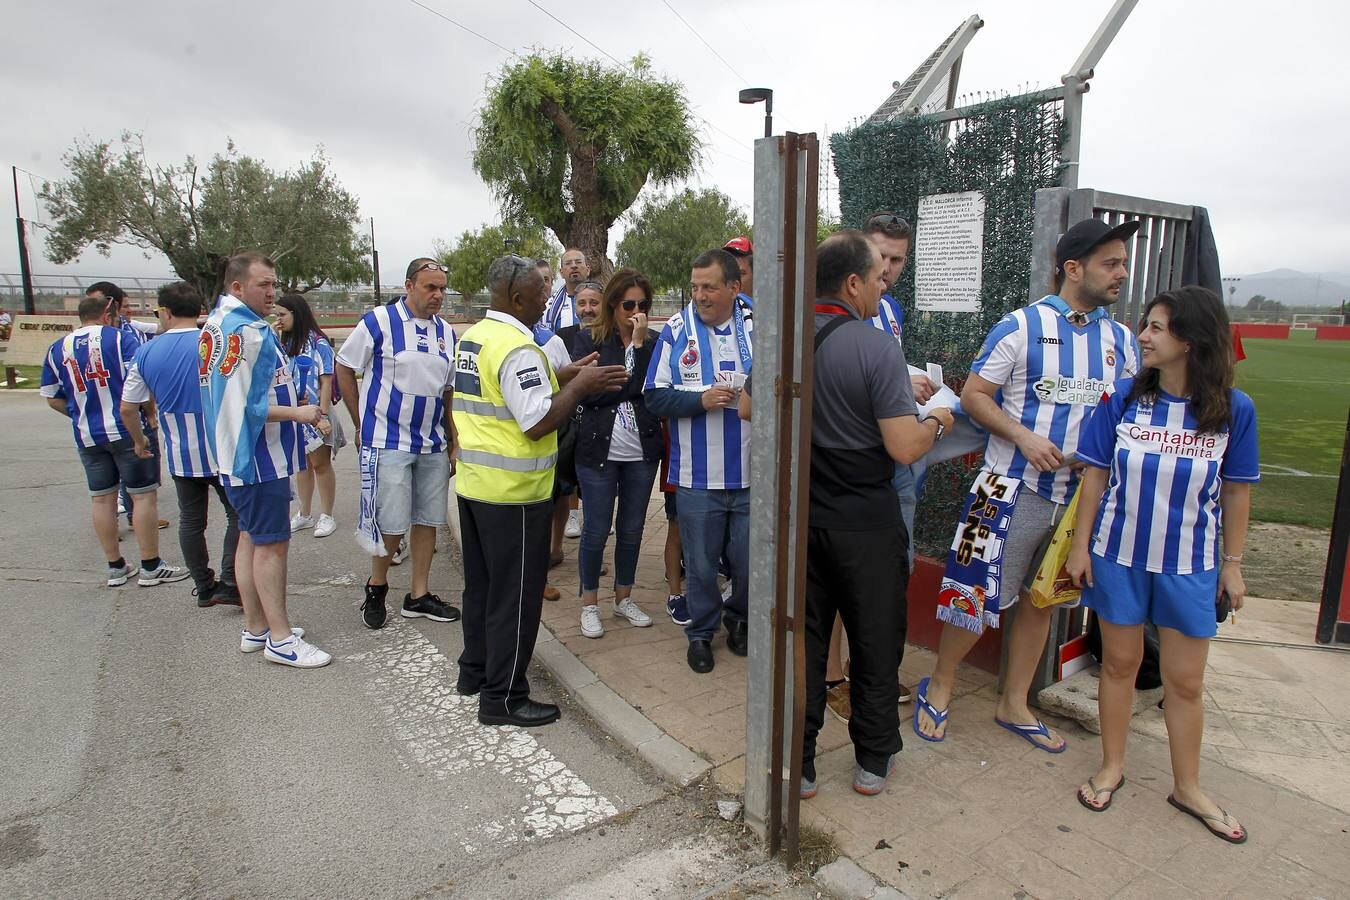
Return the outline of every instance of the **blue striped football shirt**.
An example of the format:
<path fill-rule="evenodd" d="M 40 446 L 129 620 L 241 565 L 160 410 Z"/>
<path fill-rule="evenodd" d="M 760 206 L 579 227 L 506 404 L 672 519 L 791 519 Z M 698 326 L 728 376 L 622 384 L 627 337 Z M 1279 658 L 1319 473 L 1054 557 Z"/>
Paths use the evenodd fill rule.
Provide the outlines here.
<path fill-rule="evenodd" d="M 890 335 L 903 346 L 903 331 L 904 313 L 900 303 L 888 294 L 882 294 L 877 315 L 870 319 L 872 326 Z"/>
<path fill-rule="evenodd" d="M 710 328 L 698 321 L 696 336 L 688 332 L 695 318 L 691 305 L 667 321 L 655 346 L 644 389 L 663 388 L 700 392 L 715 383 L 730 383 L 735 373 L 746 374 L 749 367 L 742 358 L 752 347 L 753 319 L 743 315 L 746 347 L 740 348 L 734 320 L 719 328 Z M 750 424 L 741 420 L 735 407 L 704 412 L 688 418 L 669 419 L 670 448 L 668 482 L 682 487 L 709 490 L 749 488 L 750 482 Z"/>
<path fill-rule="evenodd" d="M 44 358 L 41 375 L 40 395 L 52 399 L 64 399 L 77 445 L 83 447 L 105 444 L 131 437 L 120 419 L 119 410 L 125 377 L 138 346 L 134 337 L 126 332 L 106 326 L 91 324 L 82 327 L 52 344 Z"/>
<path fill-rule="evenodd" d="M 1083 430 L 1076 456 L 1085 463 L 1110 470 L 1110 478 L 1096 517 L 1092 543 L 1093 554 L 1122 565 L 1158 573 L 1182 575 L 1214 569 L 1219 561 L 1220 494 L 1223 481 L 1254 482 L 1259 480 L 1256 416 L 1252 400 L 1240 390 L 1232 389 L 1230 425 L 1223 433 L 1200 433 L 1189 401 L 1159 391 L 1158 396 L 1128 402 L 1133 378 L 1119 381 L 1111 398 L 1099 406 Z"/>
<path fill-rule="evenodd" d="M 445 411 L 444 394 L 453 388 L 453 369 L 457 338 L 451 325 L 437 315 L 425 320 L 414 317 L 405 300 L 368 311 L 344 342 L 335 360 L 362 374 L 359 398 L 361 445 L 379 449 L 395 449 L 416 454 L 442 452 L 449 447 L 444 425 Z"/>
<path fill-rule="evenodd" d="M 1001 387 L 999 399 L 1004 415 L 1048 439 L 1063 453 L 1066 464 L 1053 472 L 1040 473 L 1028 462 L 1014 442 L 990 433 L 984 459 L 984 471 L 1020 479 L 1039 495 L 1056 503 L 1066 503 L 1077 482 L 1077 475 L 1068 468 L 1067 461 L 1077 450 L 1080 430 L 1087 417 L 1118 380 L 1137 372 L 1139 355 L 1137 341 L 1126 326 L 1113 320 L 1105 308 L 1095 308 L 1084 325 L 1073 325 L 1066 317 L 1072 310 L 1059 296 L 1050 295 L 1034 304 L 1007 314 L 990 332 L 970 371 Z"/>
<path fill-rule="evenodd" d="M 123 395 L 124 402 L 140 404 L 153 399 L 156 404 L 163 443 L 162 453 L 171 475 L 187 478 L 203 478 L 216 476 L 216 468 L 207 439 L 199 382 L 201 362 L 199 348 L 200 329 L 194 326 L 166 331 L 154 340 L 141 346 L 128 373 Z"/>

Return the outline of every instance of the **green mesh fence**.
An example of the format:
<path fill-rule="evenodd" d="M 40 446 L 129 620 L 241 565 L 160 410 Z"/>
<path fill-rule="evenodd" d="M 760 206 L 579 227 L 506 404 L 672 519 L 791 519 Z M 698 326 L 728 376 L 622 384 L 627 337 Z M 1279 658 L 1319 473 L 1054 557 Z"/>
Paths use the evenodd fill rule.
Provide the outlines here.
<path fill-rule="evenodd" d="M 1005 314 L 1028 303 L 1035 191 L 1060 184 L 1064 127 L 1059 104 L 1026 94 L 967 108 L 966 118 L 946 123 L 924 116 L 867 124 L 833 136 L 831 142 L 839 185 L 843 225 L 856 228 L 874 211 L 894 212 L 914 223 L 921 196 L 980 189 L 986 198 L 981 308 L 979 313 L 917 313 L 914 309 L 914 265 L 907 267 L 893 293 L 905 306 L 905 351 L 913 364 L 942 363 L 948 383 L 959 390 L 987 332 Z M 919 553 L 944 558 L 960 506 L 979 461 L 965 459 L 942 464 L 929 470 L 924 496 L 916 516 L 916 546 Z"/>

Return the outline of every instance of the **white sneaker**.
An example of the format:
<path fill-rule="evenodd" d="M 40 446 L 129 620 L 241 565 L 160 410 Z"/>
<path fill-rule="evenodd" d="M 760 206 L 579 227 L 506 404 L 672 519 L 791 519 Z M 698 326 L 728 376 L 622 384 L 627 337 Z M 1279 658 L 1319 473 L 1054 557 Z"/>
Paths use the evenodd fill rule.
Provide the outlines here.
<path fill-rule="evenodd" d="M 636 603 L 629 597 L 616 604 L 614 608 L 615 615 L 624 617 L 633 625 L 637 627 L 647 627 L 652 625 L 652 619 L 638 607 Z"/>
<path fill-rule="evenodd" d="M 569 513 L 564 532 L 565 537 L 571 539 L 577 539 L 581 536 L 582 526 L 581 510 L 572 510 Z"/>
<path fill-rule="evenodd" d="M 290 529 L 293 532 L 307 528 L 313 527 L 315 523 L 313 515 L 303 515 L 298 512 L 292 518 L 290 522 Z"/>
<path fill-rule="evenodd" d="M 241 636 L 240 651 L 246 653 L 256 652 L 263 649 L 270 634 L 270 629 L 265 629 L 261 634 L 254 634 L 243 628 Z M 290 630 L 295 637 L 303 637 L 305 630 L 301 627 L 294 627 Z"/>
<path fill-rule="evenodd" d="M 328 536 L 334 533 L 336 529 L 336 524 L 335 520 L 332 516 L 325 514 L 320 514 L 314 527 L 314 537 L 319 538 Z"/>
<path fill-rule="evenodd" d="M 405 534 L 401 539 L 397 549 L 391 558 L 390 565 L 395 566 L 402 564 L 406 559 L 409 552 L 409 548 L 407 536 Z"/>
<path fill-rule="evenodd" d="M 110 587 L 116 587 L 126 584 L 132 572 L 130 565 L 124 563 L 120 569 L 115 569 L 109 568 L 108 573 L 107 585 Z"/>
<path fill-rule="evenodd" d="M 603 636 L 604 630 L 600 620 L 598 605 L 588 605 L 583 607 L 581 614 L 581 630 L 583 635 L 589 638 L 599 638 Z"/>
<path fill-rule="evenodd" d="M 332 662 L 332 655 L 311 644 L 307 643 L 299 636 L 293 635 L 279 644 L 273 642 L 269 636 L 264 649 L 264 658 L 272 662 L 298 668 L 319 668 Z"/>
<path fill-rule="evenodd" d="M 185 567 L 173 566 L 162 562 L 153 572 L 141 568 L 138 580 L 139 586 L 152 586 L 180 581 L 189 577 L 190 573 Z"/>

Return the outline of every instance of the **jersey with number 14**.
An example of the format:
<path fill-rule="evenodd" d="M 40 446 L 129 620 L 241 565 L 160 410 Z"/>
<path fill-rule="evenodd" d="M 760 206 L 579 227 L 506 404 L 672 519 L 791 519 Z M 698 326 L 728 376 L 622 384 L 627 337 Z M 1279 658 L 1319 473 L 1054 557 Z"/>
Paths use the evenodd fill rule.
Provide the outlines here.
<path fill-rule="evenodd" d="M 87 447 L 109 443 L 130 437 L 118 414 L 125 376 L 139 345 L 132 336 L 115 328 L 94 324 L 84 326 L 51 345 L 44 359 L 41 377 L 41 395 L 51 399 L 65 399 L 77 445 Z"/>

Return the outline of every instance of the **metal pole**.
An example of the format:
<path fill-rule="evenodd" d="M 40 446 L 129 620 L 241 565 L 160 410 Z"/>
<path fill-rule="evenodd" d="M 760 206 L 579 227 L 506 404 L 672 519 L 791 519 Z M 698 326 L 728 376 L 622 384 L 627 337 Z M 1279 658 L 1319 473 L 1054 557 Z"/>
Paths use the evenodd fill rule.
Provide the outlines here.
<path fill-rule="evenodd" d="M 372 250 L 371 252 L 372 258 L 373 280 L 374 295 L 377 305 L 382 305 L 382 300 L 380 286 L 380 280 L 379 259 L 378 252 L 375 248 L 375 232 L 374 228 L 373 217 L 370 217 L 370 226 Z"/>
<path fill-rule="evenodd" d="M 31 315 L 35 314 L 35 298 L 28 252 L 25 222 L 21 214 L 17 180 L 17 166 L 11 166 L 12 171 L 14 194 L 21 280 L 24 294 L 24 309 L 26 314 Z"/>
<path fill-rule="evenodd" d="M 772 124 L 772 119 L 773 99 L 771 91 L 766 99 L 765 131 L 763 137 L 771 137 L 773 133 Z"/>

